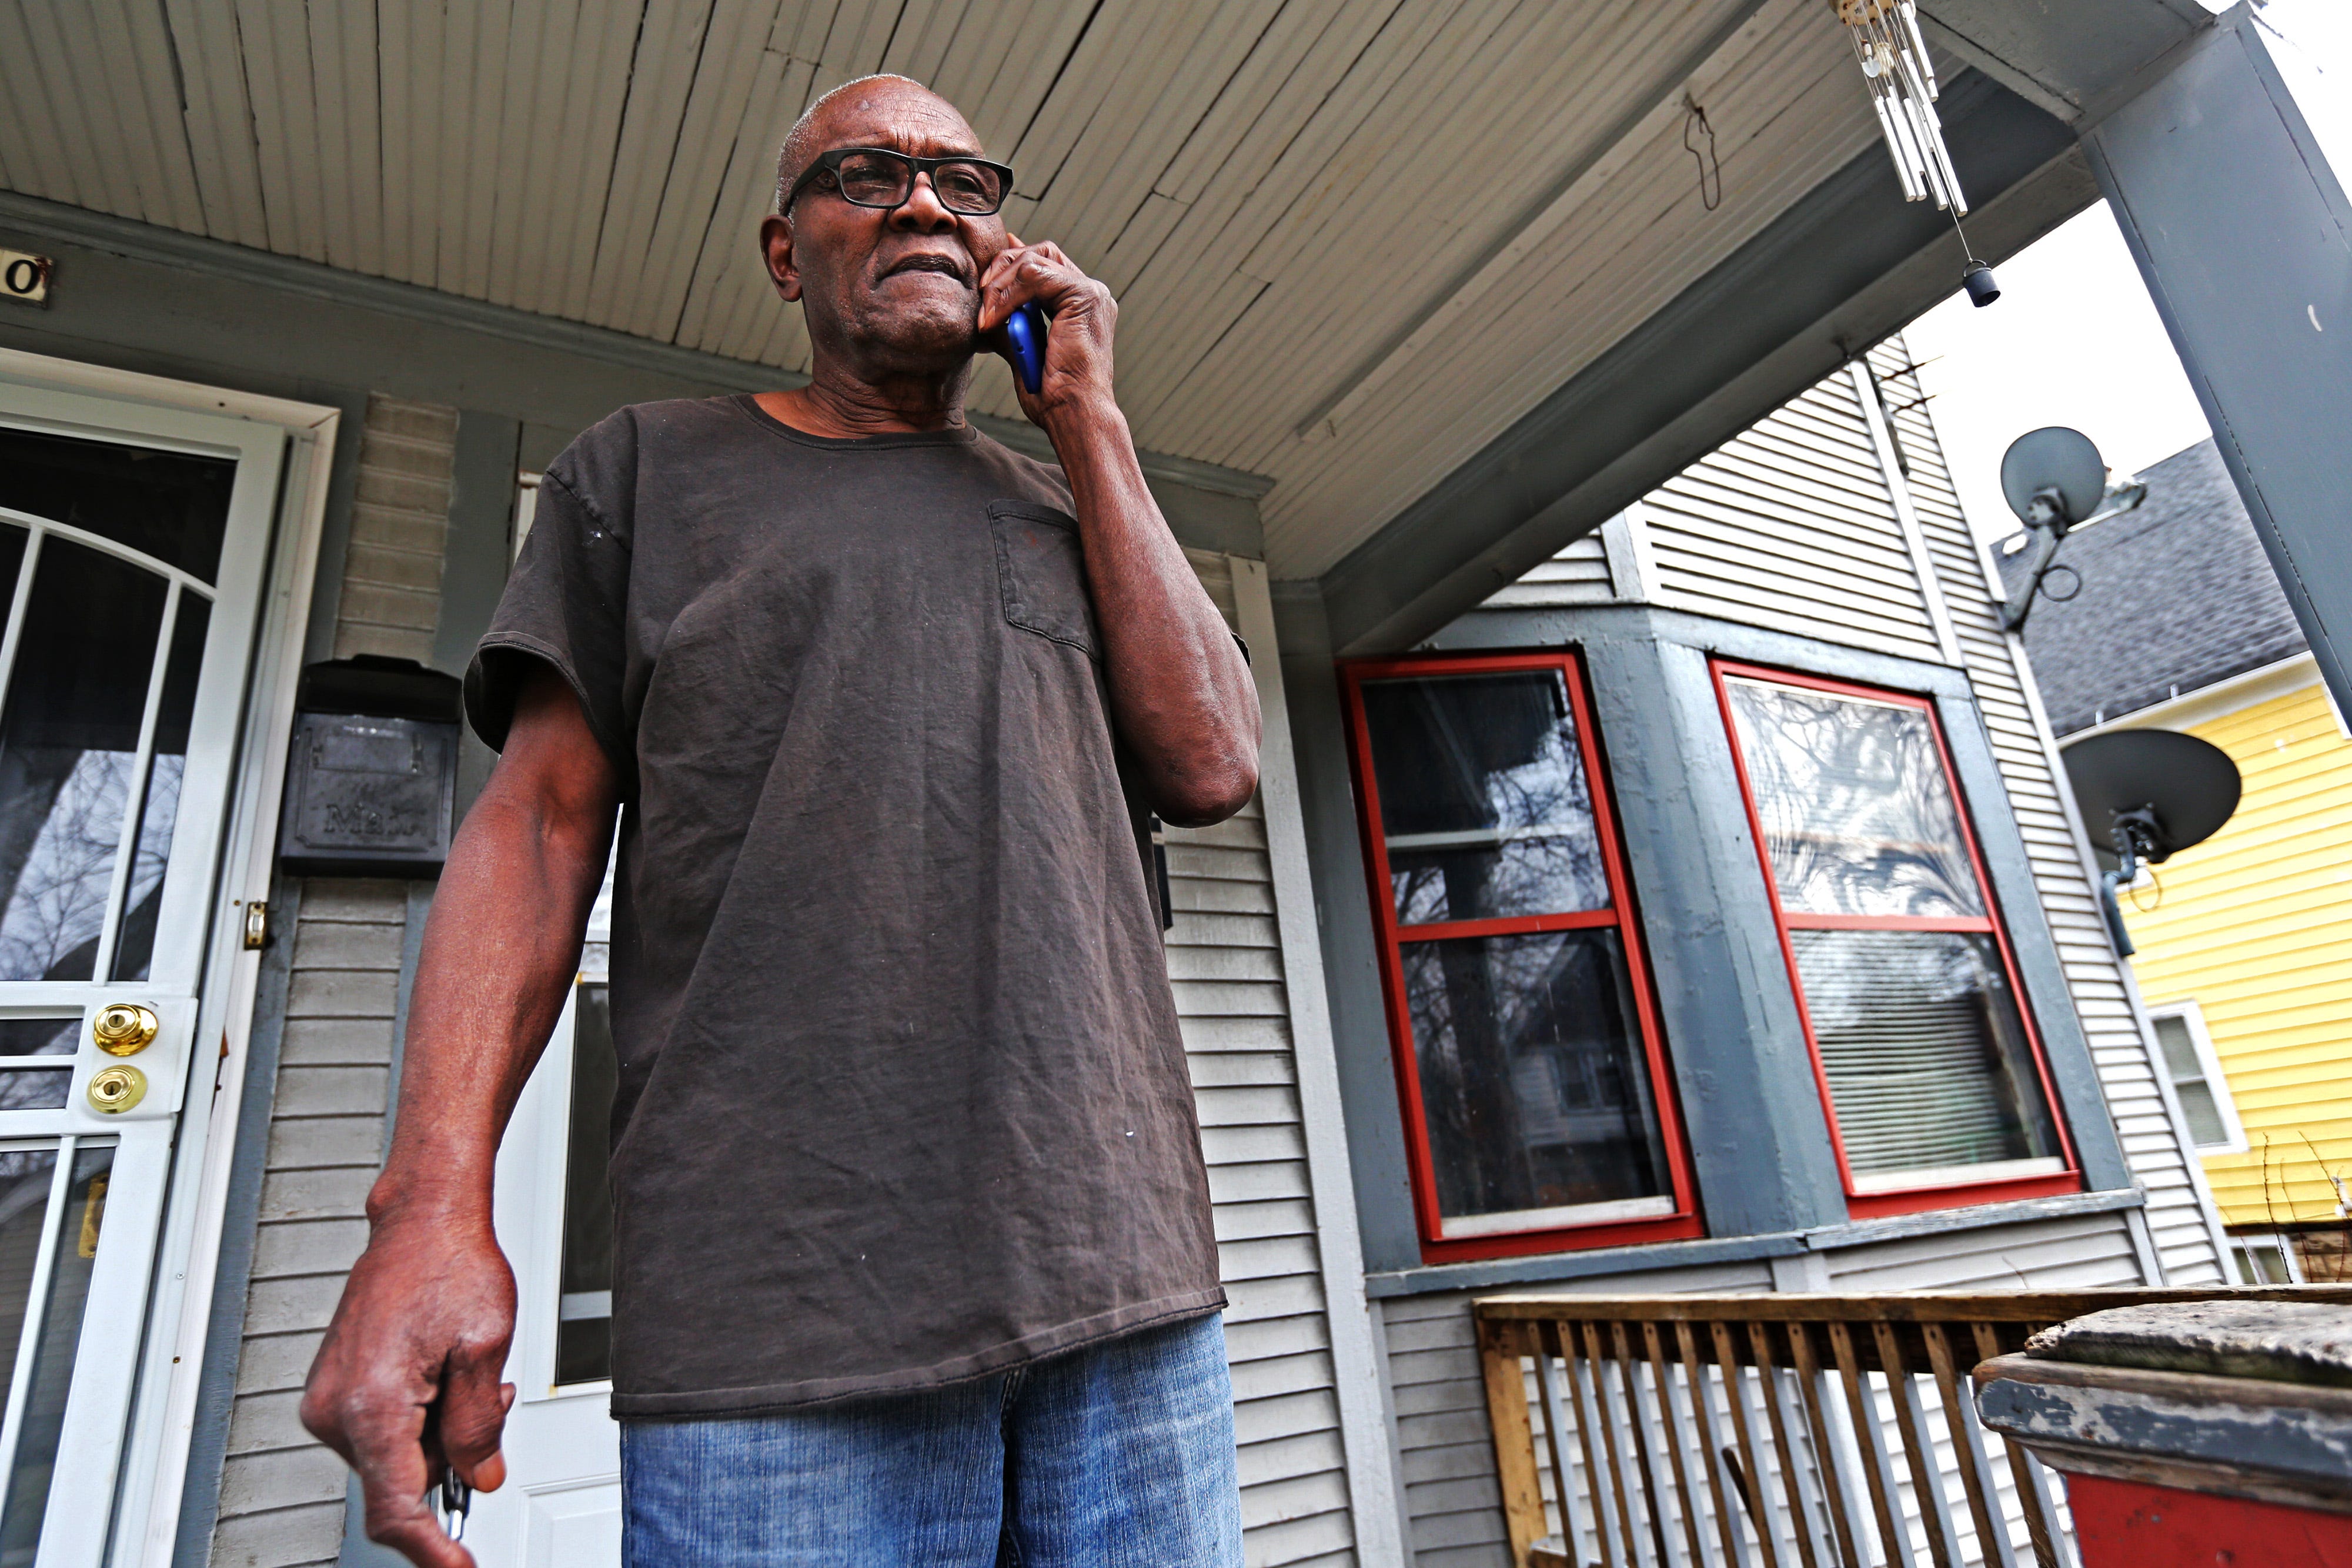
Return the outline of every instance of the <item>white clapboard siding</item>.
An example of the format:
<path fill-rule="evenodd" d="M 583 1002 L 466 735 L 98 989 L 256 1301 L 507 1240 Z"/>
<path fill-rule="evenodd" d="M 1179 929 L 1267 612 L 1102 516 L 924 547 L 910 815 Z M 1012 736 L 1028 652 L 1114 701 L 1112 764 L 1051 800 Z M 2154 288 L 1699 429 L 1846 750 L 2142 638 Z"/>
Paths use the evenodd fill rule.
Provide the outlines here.
<path fill-rule="evenodd" d="M 1182 1024 L 1209 1170 L 1223 1281 L 1230 1299 L 1225 1327 L 1234 1389 L 1246 1560 L 1252 1568 L 1299 1563 L 1354 1564 L 1352 1524 L 1309 1180 L 1263 811 L 1255 799 L 1241 814 L 1211 829 L 1165 831 L 1175 924 L 1166 936 L 1169 971 Z M 1230 565 L 1223 555 L 1187 551 L 1211 596 L 1231 622 L 1235 611 Z"/>
<path fill-rule="evenodd" d="M 1941 660 L 1932 621 L 1855 387 L 1843 370 L 1817 384 L 1645 497 L 1637 512 L 1655 562 L 1659 604 L 1846 645 L 1925 660 Z"/>
<path fill-rule="evenodd" d="M 1618 597 L 1613 587 L 1607 553 L 1601 535 L 1597 531 L 1580 537 L 1555 556 L 1489 597 L 1482 607 L 1492 609 L 1550 608 L 1610 602 Z"/>
<path fill-rule="evenodd" d="M 399 882 L 315 879 L 306 883 L 294 929 L 290 982 L 271 1114 L 253 1263 L 211 1561 L 215 1568 L 292 1568 L 336 1561 L 343 1537 L 345 1472 L 341 1460 L 303 1431 L 295 1415 L 302 1381 L 367 1232 L 362 1204 L 380 1161 L 406 912 L 405 884 Z"/>
<path fill-rule="evenodd" d="M 2147 1217 L 2166 1281 L 2178 1285 L 2225 1282 L 2231 1276 L 2213 1236 L 2187 1149 L 2191 1146 L 2158 1083 L 2150 1045 L 2141 1035 L 2052 769 L 2046 720 L 2025 691 L 2014 640 L 2000 632 L 1982 558 L 1961 509 L 1916 381 L 1904 371 L 1911 358 L 1897 337 L 1874 350 L 1870 363 L 1882 379 L 1908 472 L 1907 488 L 1933 559 L 2013 813 L 2024 838 L 2038 890 L 2130 1169 L 2147 1193 Z"/>

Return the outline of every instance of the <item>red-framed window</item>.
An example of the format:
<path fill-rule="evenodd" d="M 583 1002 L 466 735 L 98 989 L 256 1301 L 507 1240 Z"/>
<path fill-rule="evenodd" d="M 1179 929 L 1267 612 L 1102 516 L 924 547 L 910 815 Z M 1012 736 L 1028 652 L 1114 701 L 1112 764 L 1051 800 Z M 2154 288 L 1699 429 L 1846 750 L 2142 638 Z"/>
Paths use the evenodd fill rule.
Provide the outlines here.
<path fill-rule="evenodd" d="M 1933 700 L 1923 696 L 1717 660 L 1712 671 L 1852 1213 L 1863 1217 L 2079 1191 L 2080 1176 Z"/>
<path fill-rule="evenodd" d="M 1419 1229 L 1426 1260 L 1443 1261 L 1696 1236 L 1701 1226 L 1580 661 L 1570 652 L 1528 655 L 1354 662 L 1341 666 Z"/>

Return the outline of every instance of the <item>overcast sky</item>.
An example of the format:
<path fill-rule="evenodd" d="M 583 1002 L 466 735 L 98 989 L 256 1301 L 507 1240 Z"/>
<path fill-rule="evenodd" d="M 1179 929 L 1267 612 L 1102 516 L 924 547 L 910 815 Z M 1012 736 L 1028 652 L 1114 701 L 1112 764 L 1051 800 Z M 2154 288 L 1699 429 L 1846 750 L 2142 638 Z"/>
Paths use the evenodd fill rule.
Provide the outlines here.
<path fill-rule="evenodd" d="M 2210 434 L 2117 228 L 2102 202 L 1997 269 L 2003 298 L 1980 311 L 1958 292 L 1906 329 L 1914 359 L 1935 361 L 1921 371 L 1932 412 L 1974 528 L 1996 538 L 2019 528 L 1998 488 L 2000 457 L 2016 436 L 2044 424 L 2068 424 L 2090 436 L 2119 481 L 2206 437 Z M 2340 175 L 2352 162 L 2352 6 L 2342 0 L 2269 0 L 2260 14 L 2273 56 L 2323 150 Z M 2209 10 L 2223 9 L 2222 0 L 2202 0 Z"/>
<path fill-rule="evenodd" d="M 2011 442 L 2031 429 L 2055 424 L 2078 428 L 2097 444 L 2116 480 L 2135 474 L 2209 435 L 2207 423 L 2116 226 L 2103 203 L 2083 213 L 1996 270 L 2003 296 L 1980 310 L 1958 292 L 1906 329 L 1913 359 L 1926 361 L 1920 378 L 1972 526 L 1985 538 L 1999 538 L 2020 527 L 1999 489 L 1999 463 Z"/>

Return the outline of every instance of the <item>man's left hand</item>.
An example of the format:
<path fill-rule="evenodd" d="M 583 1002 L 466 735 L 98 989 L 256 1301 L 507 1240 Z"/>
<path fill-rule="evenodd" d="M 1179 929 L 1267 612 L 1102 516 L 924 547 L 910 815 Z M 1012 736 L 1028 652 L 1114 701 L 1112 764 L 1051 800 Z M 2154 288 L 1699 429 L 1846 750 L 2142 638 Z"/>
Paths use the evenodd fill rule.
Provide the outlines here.
<path fill-rule="evenodd" d="M 1027 246 L 1008 235 L 1008 246 L 989 266 L 981 279 L 978 327 L 982 336 L 1002 343 L 1002 328 L 1015 308 L 1034 300 L 1050 320 L 1039 393 L 1031 394 L 1015 373 L 1014 382 L 1022 410 L 1033 422 L 1045 426 L 1057 414 L 1108 406 L 1112 398 L 1112 347 L 1118 306 L 1108 287 L 1081 271 L 1054 243 Z M 1008 344 L 998 350 L 1012 361 Z"/>

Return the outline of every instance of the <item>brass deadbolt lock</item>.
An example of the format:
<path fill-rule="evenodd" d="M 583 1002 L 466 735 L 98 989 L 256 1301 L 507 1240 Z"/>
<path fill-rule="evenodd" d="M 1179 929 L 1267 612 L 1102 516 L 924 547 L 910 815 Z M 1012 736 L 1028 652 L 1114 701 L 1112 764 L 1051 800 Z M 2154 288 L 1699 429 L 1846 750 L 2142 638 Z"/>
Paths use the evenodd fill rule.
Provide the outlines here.
<path fill-rule="evenodd" d="M 156 1039 L 160 1027 L 158 1017 L 150 1008 L 140 1004 L 113 1003 L 100 1009 L 91 1024 L 93 1041 L 106 1053 L 124 1058 L 145 1050 Z"/>
<path fill-rule="evenodd" d="M 87 1092 L 88 1101 L 96 1111 L 107 1113 L 120 1113 L 131 1110 L 142 1100 L 147 1088 L 146 1076 L 136 1067 L 120 1064 L 102 1069 L 90 1079 Z"/>

